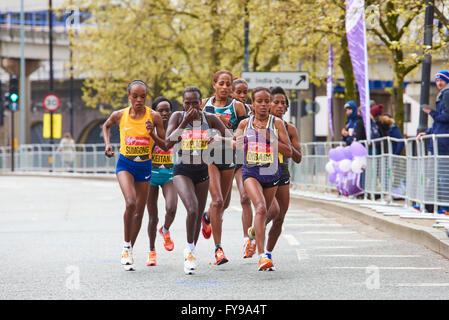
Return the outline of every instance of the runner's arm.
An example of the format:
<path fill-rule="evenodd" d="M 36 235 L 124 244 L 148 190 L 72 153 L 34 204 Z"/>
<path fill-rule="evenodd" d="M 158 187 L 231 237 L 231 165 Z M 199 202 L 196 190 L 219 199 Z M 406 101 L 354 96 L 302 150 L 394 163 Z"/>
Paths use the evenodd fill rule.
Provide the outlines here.
<path fill-rule="evenodd" d="M 290 138 L 291 142 L 292 150 L 292 158 L 294 162 L 299 163 L 301 162 L 302 158 L 301 148 L 300 143 L 299 136 L 295 126 L 291 125 L 293 124 L 288 124 L 288 134 Z"/>
<path fill-rule="evenodd" d="M 215 115 L 213 114 L 206 114 L 207 119 L 211 126 L 211 128 L 215 129 L 220 133 L 220 137 L 215 137 L 215 142 L 223 141 L 225 144 L 232 147 L 233 142 L 233 136 L 230 130 L 226 128 L 222 121 Z"/>
<path fill-rule="evenodd" d="M 107 157 L 111 157 L 115 154 L 114 153 L 113 149 L 110 143 L 110 128 L 115 124 L 119 122 L 123 113 L 123 110 L 117 110 L 119 111 L 114 111 L 110 116 L 105 122 L 102 127 L 103 141 L 104 139 L 105 149 L 105 154 Z"/>
<path fill-rule="evenodd" d="M 165 138 L 166 132 L 165 134 L 165 129 L 163 125 L 163 121 L 159 113 L 151 109 L 153 122 L 157 134 L 154 134 L 154 130 L 150 131 L 150 135 L 155 142 L 159 147 L 165 151 L 169 151 L 169 148 L 166 148 L 166 143 Z"/>
<path fill-rule="evenodd" d="M 277 128 L 278 132 L 278 151 L 282 154 L 287 157 L 292 157 L 292 149 L 290 145 L 290 140 L 286 129 L 284 124 L 282 120 L 276 117 L 274 121 L 274 126 Z"/>
<path fill-rule="evenodd" d="M 248 121 L 248 119 L 246 119 L 240 122 L 238 127 L 234 134 L 233 139 L 234 140 L 233 147 L 235 149 L 239 149 L 243 150 L 244 148 L 244 129 L 247 125 Z"/>

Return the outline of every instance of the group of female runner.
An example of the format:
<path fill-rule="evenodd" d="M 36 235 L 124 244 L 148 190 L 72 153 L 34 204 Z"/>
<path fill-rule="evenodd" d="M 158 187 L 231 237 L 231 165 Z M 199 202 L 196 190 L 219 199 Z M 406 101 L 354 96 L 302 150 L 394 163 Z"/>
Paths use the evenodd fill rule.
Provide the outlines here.
<path fill-rule="evenodd" d="M 186 223 L 187 243 L 184 253 L 184 273 L 193 274 L 197 267 L 195 251 L 200 232 L 207 239 L 214 237 L 216 266 L 228 262 L 221 243 L 223 214 L 229 205 L 234 178 L 240 194 L 244 242 L 242 258 L 251 258 L 257 250 L 259 257 L 258 270 L 275 270 L 271 254 L 282 230 L 282 224 L 289 205 L 289 183 L 288 158 L 298 163 L 302 160 L 297 128 L 281 119 L 289 106 L 287 96 L 282 88 L 255 88 L 251 94 L 251 104 L 247 104 L 248 98 L 248 84 L 242 79 L 234 79 L 230 71 L 220 70 L 214 74 L 212 85 L 215 91 L 214 97 L 204 99 L 199 89 L 193 86 L 185 88 L 182 94 L 183 111 L 172 112 L 172 103 L 164 97 L 155 98 L 151 108 L 145 105 L 149 87 L 140 80 L 133 80 L 128 87 L 128 107 L 112 113 L 103 126 L 106 157 L 114 157 L 114 152 L 110 142 L 110 127 L 118 122 L 120 130 L 120 153 L 116 168 L 116 175 L 125 200 L 124 227 L 124 242 L 121 261 L 126 270 L 135 270 L 132 250 L 141 226 L 146 205 L 149 215 L 148 232 L 150 249 L 146 266 L 156 266 L 155 240 L 158 231 L 163 238 L 165 250 L 171 251 L 175 247 L 168 230 L 175 219 L 178 194 L 187 211 Z M 160 186 L 165 199 L 165 221 L 157 231 L 158 217 L 157 205 Z M 208 192 L 212 196 L 209 208 L 205 211 Z M 270 221 L 272 224 L 265 242 L 266 226 Z M 255 211 L 254 219 L 251 202 Z"/>

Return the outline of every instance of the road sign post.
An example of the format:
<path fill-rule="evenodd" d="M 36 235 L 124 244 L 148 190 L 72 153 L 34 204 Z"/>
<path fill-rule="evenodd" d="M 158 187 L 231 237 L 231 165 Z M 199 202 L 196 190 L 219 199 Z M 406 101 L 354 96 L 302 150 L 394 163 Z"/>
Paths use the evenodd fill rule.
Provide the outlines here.
<path fill-rule="evenodd" d="M 50 144 L 53 144 L 53 113 L 59 109 L 60 107 L 61 102 L 59 97 L 55 94 L 51 93 L 46 95 L 43 100 L 43 105 L 46 110 L 50 112 Z"/>

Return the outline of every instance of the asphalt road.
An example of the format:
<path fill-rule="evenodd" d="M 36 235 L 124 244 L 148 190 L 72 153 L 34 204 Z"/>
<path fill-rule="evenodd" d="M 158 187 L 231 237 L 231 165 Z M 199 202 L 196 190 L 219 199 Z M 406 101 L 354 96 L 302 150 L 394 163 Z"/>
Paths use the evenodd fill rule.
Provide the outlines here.
<path fill-rule="evenodd" d="M 176 219 L 170 231 L 176 247 L 172 252 L 165 251 L 160 236 L 157 240 L 158 267 L 145 267 L 148 243 L 145 225 L 149 219 L 145 216 L 142 229 L 134 249 L 136 272 L 125 272 L 120 264 L 124 203 L 117 181 L 62 178 L 0 176 L 0 251 L 4 262 L 0 274 L 0 299 L 119 299 L 172 300 L 241 299 L 245 300 L 330 299 L 407 299 L 430 300 L 449 298 L 449 261 L 422 246 L 398 240 L 369 226 L 335 213 L 296 201 L 291 206 L 286 218 L 284 229 L 273 255 L 277 272 L 257 272 L 257 258 L 242 259 L 242 240 L 241 212 L 238 193 L 233 193 L 231 204 L 224 217 L 223 248 L 230 262 L 221 266 L 214 265 L 214 247 L 212 239 L 206 240 L 201 236 L 196 250 L 199 266 L 196 274 L 189 276 L 183 273 L 183 250 L 186 242 L 185 223 L 185 210 L 180 200 Z M 164 199 L 159 198 L 160 222 L 163 218 Z"/>

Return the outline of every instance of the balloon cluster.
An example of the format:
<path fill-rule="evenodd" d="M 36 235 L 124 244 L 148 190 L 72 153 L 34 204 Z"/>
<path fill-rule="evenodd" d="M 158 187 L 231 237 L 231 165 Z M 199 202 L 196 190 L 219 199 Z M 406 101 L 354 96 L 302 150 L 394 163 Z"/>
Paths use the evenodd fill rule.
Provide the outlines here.
<path fill-rule="evenodd" d="M 364 145 L 358 142 L 354 142 L 349 146 L 345 147 L 341 146 L 331 149 L 328 154 L 330 159 L 325 168 L 328 173 L 328 178 L 331 183 L 336 184 L 341 177 L 346 176 L 350 173 L 359 174 L 366 168 L 366 161 L 367 151 Z"/>

